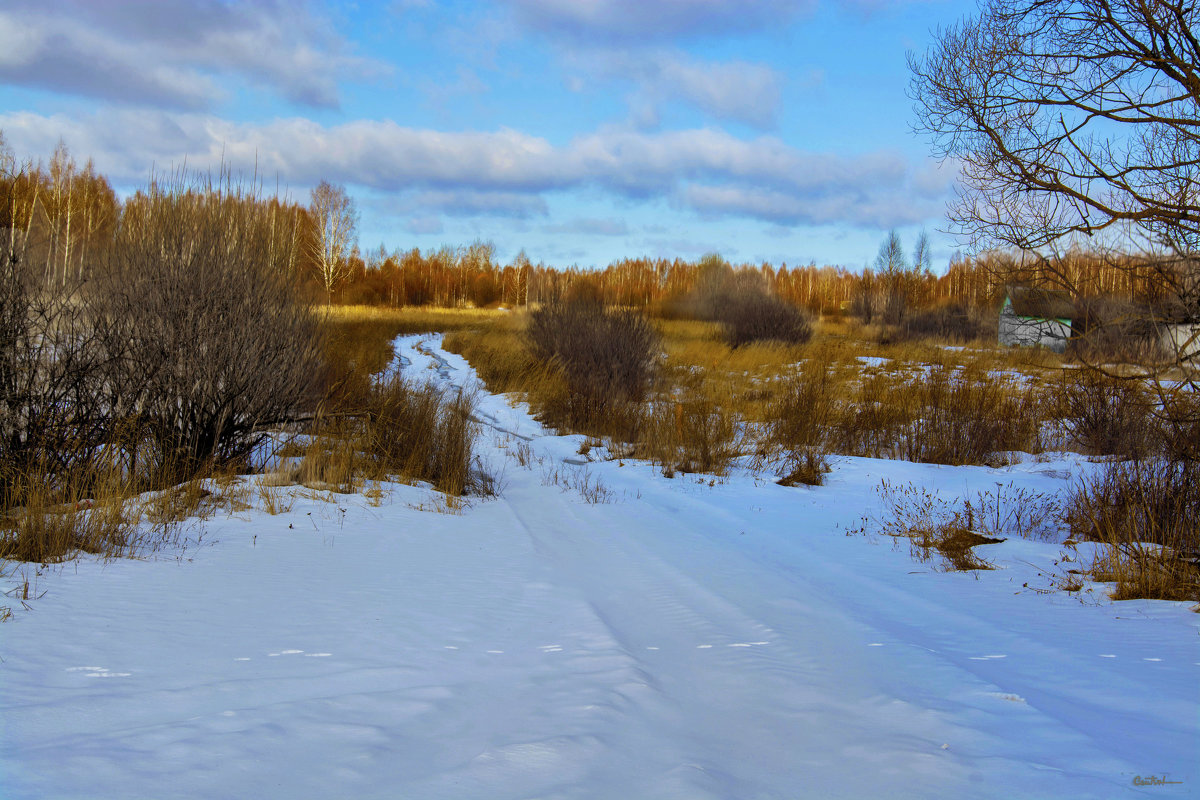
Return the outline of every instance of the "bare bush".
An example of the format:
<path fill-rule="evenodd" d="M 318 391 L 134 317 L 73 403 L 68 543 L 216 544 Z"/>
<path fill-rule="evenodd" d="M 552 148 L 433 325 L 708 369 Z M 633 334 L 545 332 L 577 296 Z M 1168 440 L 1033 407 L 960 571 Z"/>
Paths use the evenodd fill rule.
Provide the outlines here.
<path fill-rule="evenodd" d="M 40 268 L 33 266 L 27 236 L 20 241 L 13 234 L 0 250 L 0 483 L 0 507 L 26 503 L 25 493 L 31 486 L 24 478 L 31 474 L 55 474 L 77 469 L 77 480 L 92 473 L 83 468 L 95 459 L 115 435 L 98 395 L 105 356 L 98 344 L 101 332 L 92 321 L 90 299 L 80 292 L 79 283 L 53 288 L 43 285 Z"/>
<path fill-rule="evenodd" d="M 1092 369 L 1063 371 L 1050 396 L 1052 414 L 1064 423 L 1067 435 L 1073 444 L 1091 455 L 1118 455 L 1136 457 L 1146 455 L 1153 444 L 1153 429 L 1150 417 L 1150 397 L 1141 381 L 1116 378 Z"/>
<path fill-rule="evenodd" d="M 298 298 L 285 268 L 290 255 L 273 245 L 269 207 L 230 183 L 189 187 L 180 182 L 165 188 L 156 185 L 127 202 L 123 222 L 98 271 L 96 321 L 103 334 L 107 368 L 105 401 L 114 419 L 134 422 L 150 449 L 149 472 L 181 480 L 206 464 L 235 462 L 252 451 L 264 426 L 288 419 L 313 398 L 314 380 L 321 364 L 317 318 Z"/>
<path fill-rule="evenodd" d="M 964 343 L 987 337 L 993 337 L 996 333 L 996 321 L 992 318 L 986 319 L 978 312 L 961 303 L 947 303 L 934 308 L 910 312 L 905 316 L 901 327 L 902 335 L 907 338 L 927 338 L 953 342 Z"/>
<path fill-rule="evenodd" d="M 579 429 L 594 427 L 607 428 L 609 413 L 623 405 L 643 401 L 658 364 L 658 335 L 651 323 L 640 313 L 628 310 L 611 310 L 590 299 L 581 298 L 544 306 L 531 314 L 527 335 L 528 344 L 534 357 L 557 368 L 562 373 L 566 390 L 566 407 L 560 410 L 566 424 Z"/>
<path fill-rule="evenodd" d="M 1002 451 L 1035 449 L 1039 425 L 1039 399 L 1031 392 L 1022 388 L 1010 377 L 993 375 L 981 369 L 970 367 L 957 371 L 947 365 L 932 368 L 918 391 L 919 415 L 905 430 L 900 444 L 905 459 L 913 461 L 954 465 L 990 463 Z"/>
<path fill-rule="evenodd" d="M 1072 322 L 1072 337 L 1068 345 L 1068 352 L 1076 358 L 1090 365 L 1109 363 L 1119 363 L 1153 365 L 1162 360 L 1156 329 L 1149 310 L 1128 302 L 1105 297 L 1081 298 L 1077 303 Z"/>
<path fill-rule="evenodd" d="M 1170 387 L 1159 385 L 1158 399 L 1160 403 L 1160 409 L 1156 415 L 1156 426 L 1167 458 L 1195 462 L 1200 462 L 1200 395 L 1186 386 L 1178 386 Z"/>
<path fill-rule="evenodd" d="M 916 417 L 919 412 L 918 389 L 909 382 L 903 382 L 884 372 L 863 377 L 848 401 L 841 408 L 832 423 L 833 449 L 841 454 L 878 458 L 896 457 L 896 443 L 905 429 Z"/>
<path fill-rule="evenodd" d="M 724 475 L 742 450 L 742 430 L 728 393 L 721 397 L 718 387 L 710 387 L 696 374 L 679 371 L 679 385 L 668 394 L 652 403 L 641 424 L 637 452 L 660 464 L 664 474 L 670 476 L 676 472 L 691 473 L 701 472 Z"/>
<path fill-rule="evenodd" d="M 716 318 L 724 327 L 726 340 L 731 349 L 756 341 L 777 341 L 793 344 L 802 344 L 811 338 L 813 330 L 811 317 L 799 309 L 765 292 L 746 290 L 722 296 Z"/>

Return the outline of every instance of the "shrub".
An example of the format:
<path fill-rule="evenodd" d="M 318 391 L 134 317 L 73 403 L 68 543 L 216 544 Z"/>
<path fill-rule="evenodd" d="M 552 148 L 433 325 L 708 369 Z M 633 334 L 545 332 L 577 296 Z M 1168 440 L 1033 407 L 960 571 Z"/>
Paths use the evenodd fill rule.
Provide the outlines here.
<path fill-rule="evenodd" d="M 0 406 L 0 507 L 24 504 L 30 484 L 22 479 L 30 474 L 63 473 L 74 469 L 78 480 L 95 474 L 86 468 L 113 433 L 105 406 L 100 402 L 101 368 L 106 362 L 96 326 L 91 320 L 93 305 L 77 284 L 52 289 L 41 284 L 39 270 L 29 268 L 30 260 L 23 248 L 0 247 Z"/>
<path fill-rule="evenodd" d="M 961 303 L 949 303 L 932 309 L 910 312 L 903 320 L 902 333 L 905 338 L 928 338 L 954 342 L 968 342 L 994 335 L 996 324 L 994 320 L 985 321 L 980 315 Z"/>
<path fill-rule="evenodd" d="M 1039 401 L 1032 391 L 1021 388 L 1013 378 L 996 376 L 979 367 L 968 367 L 958 371 L 947 365 L 933 367 L 917 392 L 920 413 L 904 430 L 901 446 L 904 458 L 912 461 L 953 465 L 989 463 L 998 451 L 1035 449 L 1039 426 Z"/>
<path fill-rule="evenodd" d="M 875 458 L 888 458 L 896 456 L 896 443 L 919 413 L 919 390 L 909 381 L 905 381 L 884 373 L 876 373 L 865 377 L 860 381 L 849 402 L 840 409 L 833 421 L 833 449 L 838 453 Z"/>
<path fill-rule="evenodd" d="M 838 410 L 835 395 L 836 387 L 832 372 L 831 353 L 826 349 L 806 360 L 798 375 L 785 380 L 774 403 L 767 410 L 767 453 L 782 453 L 778 473 L 784 485 L 798 484 L 820 485 L 829 469 L 827 455 L 832 423 Z"/>
<path fill-rule="evenodd" d="M 1114 377 L 1093 369 L 1086 368 L 1078 370 L 1063 370 L 1050 396 L 1052 414 L 1064 422 L 1067 435 L 1073 444 L 1091 455 L 1120 455 L 1134 457 L 1146 455 L 1152 443 L 1152 427 L 1150 417 L 1150 399 L 1141 381 Z"/>
<path fill-rule="evenodd" d="M 644 399 L 658 364 L 659 337 L 652 325 L 643 315 L 631 310 L 610 310 L 587 297 L 546 305 L 531 313 L 527 336 L 530 351 L 535 358 L 556 368 L 562 375 L 566 391 L 564 407 L 548 410 L 555 420 L 580 430 L 610 428 L 612 413 Z"/>
<path fill-rule="evenodd" d="M 1151 317 L 1145 310 L 1129 302 L 1106 297 L 1082 298 L 1077 304 L 1067 353 L 1087 363 L 1119 363 L 1152 364 L 1161 361 L 1162 357 Z"/>
<path fill-rule="evenodd" d="M 719 387 L 707 387 L 700 376 L 680 370 L 682 377 L 677 390 L 653 402 L 641 425 L 639 451 L 661 465 L 664 474 L 701 472 L 724 475 L 741 450 L 742 430 L 728 394 L 718 397 Z"/>
<path fill-rule="evenodd" d="M 724 327 L 726 341 L 732 349 L 754 341 L 777 341 L 793 344 L 802 344 L 811 338 L 813 331 L 812 319 L 806 313 L 778 298 L 763 292 L 746 290 L 726 295 L 721 299 L 716 318 Z"/>
<path fill-rule="evenodd" d="M 1175 460 L 1196 462 L 1200 461 L 1200 388 L 1194 382 L 1171 385 L 1160 383 L 1156 386 L 1161 400 L 1161 406 L 1156 415 L 1157 428 L 1167 457 Z"/>
<path fill-rule="evenodd" d="M 315 381 L 321 366 L 318 323 L 312 311 L 300 301 L 286 272 L 287 253 L 273 245 L 269 207 L 233 185 L 190 187 L 180 184 L 163 188 L 156 186 L 128 201 L 117 237 L 102 259 L 95 289 L 107 363 L 105 402 L 114 418 L 136 420 L 152 452 L 152 470 L 180 481 L 208 464 L 234 463 L 254 450 L 264 426 L 292 418 L 299 409 L 316 404 Z"/>

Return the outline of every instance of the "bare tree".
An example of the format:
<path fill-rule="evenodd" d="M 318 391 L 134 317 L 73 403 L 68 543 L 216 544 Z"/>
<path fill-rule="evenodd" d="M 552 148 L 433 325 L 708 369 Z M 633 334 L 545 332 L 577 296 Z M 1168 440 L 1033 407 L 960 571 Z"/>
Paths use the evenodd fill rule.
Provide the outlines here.
<path fill-rule="evenodd" d="M 1061 254 L 1086 239 L 1088 251 L 1103 255 L 1149 289 L 1178 321 L 1200 321 L 1200 6 L 1192 0 L 981 0 L 979 15 L 937 32 L 934 45 L 922 56 L 910 56 L 918 130 L 931 136 L 936 152 L 961 164 L 960 191 L 950 210 L 951 225 L 978 249 L 1001 246 L 1018 248 L 1037 276 L 1078 296 L 1082 293 Z M 1172 353 L 1176 362 L 1184 361 L 1196 344 L 1194 334 Z"/>
<path fill-rule="evenodd" d="M 912 265 L 914 272 L 920 273 L 924 273 L 929 271 L 932 265 L 932 255 L 930 251 L 930 246 L 927 233 L 922 229 L 915 244 L 912 259 Z"/>
<path fill-rule="evenodd" d="M 343 186 L 323 181 L 312 190 L 309 211 L 316 227 L 311 256 L 327 295 L 327 303 L 331 303 L 333 288 L 349 274 L 350 268 L 347 256 L 355 242 L 358 214 L 354 203 Z"/>
<path fill-rule="evenodd" d="M 1116 248 L 1152 259 L 1193 314 L 1200 312 L 1197 258 L 1200 242 L 1200 9 L 1193 0 L 981 0 L 979 15 L 937 32 L 934 45 L 922 56 L 910 55 L 918 130 L 931 136 L 937 153 L 961 164 L 960 193 L 950 212 L 951 224 L 977 247 L 1011 246 L 1042 255 L 1087 236 L 1090 249 Z"/>

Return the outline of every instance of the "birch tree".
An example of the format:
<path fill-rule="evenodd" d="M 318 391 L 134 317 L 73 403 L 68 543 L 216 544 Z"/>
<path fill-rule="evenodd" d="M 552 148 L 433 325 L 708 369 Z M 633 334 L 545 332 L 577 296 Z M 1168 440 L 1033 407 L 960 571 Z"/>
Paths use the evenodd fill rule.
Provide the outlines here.
<path fill-rule="evenodd" d="M 350 266 L 347 257 L 355 242 L 359 212 L 343 186 L 323 181 L 312 190 L 309 211 L 316 229 L 312 242 L 312 259 L 327 297 L 327 304 L 331 304 L 333 289 L 348 275 Z"/>

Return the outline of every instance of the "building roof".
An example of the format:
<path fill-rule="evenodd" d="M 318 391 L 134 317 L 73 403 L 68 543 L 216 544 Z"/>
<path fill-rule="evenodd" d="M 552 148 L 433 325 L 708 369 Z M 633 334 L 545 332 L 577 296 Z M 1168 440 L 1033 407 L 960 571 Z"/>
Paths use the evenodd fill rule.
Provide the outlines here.
<path fill-rule="evenodd" d="M 1075 305 L 1067 293 L 1025 286 L 1009 286 L 1006 293 L 1014 315 L 1021 317 L 1047 319 L 1071 319 L 1075 313 Z"/>

